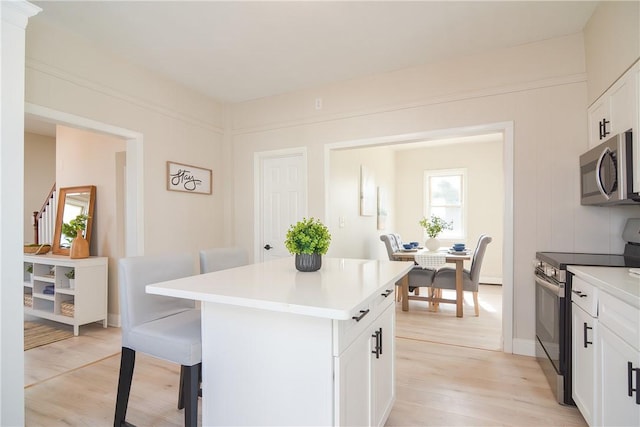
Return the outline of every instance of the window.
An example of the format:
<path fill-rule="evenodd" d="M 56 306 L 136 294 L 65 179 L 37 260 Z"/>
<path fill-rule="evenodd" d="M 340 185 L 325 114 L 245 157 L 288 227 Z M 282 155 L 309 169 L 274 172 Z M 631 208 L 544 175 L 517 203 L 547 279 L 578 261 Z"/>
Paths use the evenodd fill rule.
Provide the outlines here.
<path fill-rule="evenodd" d="M 464 239 L 466 234 L 466 169 L 449 169 L 445 170 L 435 170 L 425 171 L 424 187 L 425 189 L 425 217 L 429 218 L 432 214 L 444 219 L 448 222 L 452 222 L 452 230 L 444 230 L 438 237 L 445 239 Z"/>

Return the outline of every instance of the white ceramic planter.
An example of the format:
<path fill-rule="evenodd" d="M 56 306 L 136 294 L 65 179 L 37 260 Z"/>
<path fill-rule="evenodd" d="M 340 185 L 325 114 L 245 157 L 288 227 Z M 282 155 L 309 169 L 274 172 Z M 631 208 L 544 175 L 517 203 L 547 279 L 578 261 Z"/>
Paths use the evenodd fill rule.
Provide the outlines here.
<path fill-rule="evenodd" d="M 440 247 L 440 241 L 436 238 L 430 238 L 425 241 L 425 246 L 429 251 L 433 251 L 433 252 L 437 251 Z"/>

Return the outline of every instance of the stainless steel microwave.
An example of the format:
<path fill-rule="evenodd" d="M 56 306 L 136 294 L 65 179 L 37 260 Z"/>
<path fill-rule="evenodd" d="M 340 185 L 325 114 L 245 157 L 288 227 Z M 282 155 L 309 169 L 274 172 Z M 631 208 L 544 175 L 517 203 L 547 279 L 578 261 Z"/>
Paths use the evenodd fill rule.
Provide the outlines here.
<path fill-rule="evenodd" d="M 581 205 L 604 205 L 627 204 L 640 202 L 640 195 L 632 192 L 633 177 L 632 150 L 632 130 L 613 136 L 580 156 L 581 190 Z"/>

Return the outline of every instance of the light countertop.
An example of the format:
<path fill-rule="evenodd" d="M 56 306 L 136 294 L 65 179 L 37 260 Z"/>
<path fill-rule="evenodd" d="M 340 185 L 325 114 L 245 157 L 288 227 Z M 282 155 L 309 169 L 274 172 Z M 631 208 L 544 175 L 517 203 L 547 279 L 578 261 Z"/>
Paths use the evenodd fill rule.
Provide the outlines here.
<path fill-rule="evenodd" d="M 395 283 L 414 267 L 414 262 L 404 262 L 380 260 L 348 259 L 323 257 L 321 270 L 314 272 L 298 272 L 295 268 L 293 256 L 282 259 L 178 279 L 170 281 L 147 285 L 146 289 L 147 293 L 268 310 L 300 314 L 341 320 L 350 319 L 358 306 L 386 289 L 395 289 Z"/>
<path fill-rule="evenodd" d="M 628 267 L 604 267 L 582 266 L 569 266 L 568 270 L 576 275 L 581 277 L 600 289 L 625 302 L 637 308 L 640 308 L 640 277 L 631 275 Z"/>

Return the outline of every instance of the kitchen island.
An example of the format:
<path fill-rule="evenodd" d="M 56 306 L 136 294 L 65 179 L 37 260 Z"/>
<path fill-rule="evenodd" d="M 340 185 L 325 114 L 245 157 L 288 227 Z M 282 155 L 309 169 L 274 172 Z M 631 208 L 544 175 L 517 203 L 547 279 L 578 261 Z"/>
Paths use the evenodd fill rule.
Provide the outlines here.
<path fill-rule="evenodd" d="M 291 257 L 146 286 L 148 293 L 202 301 L 203 376 L 202 425 L 384 425 L 395 399 L 394 372 L 395 307 L 393 294 L 397 280 L 405 280 L 414 263 L 373 260 L 324 258 L 322 268 L 315 272 L 297 272 Z"/>

